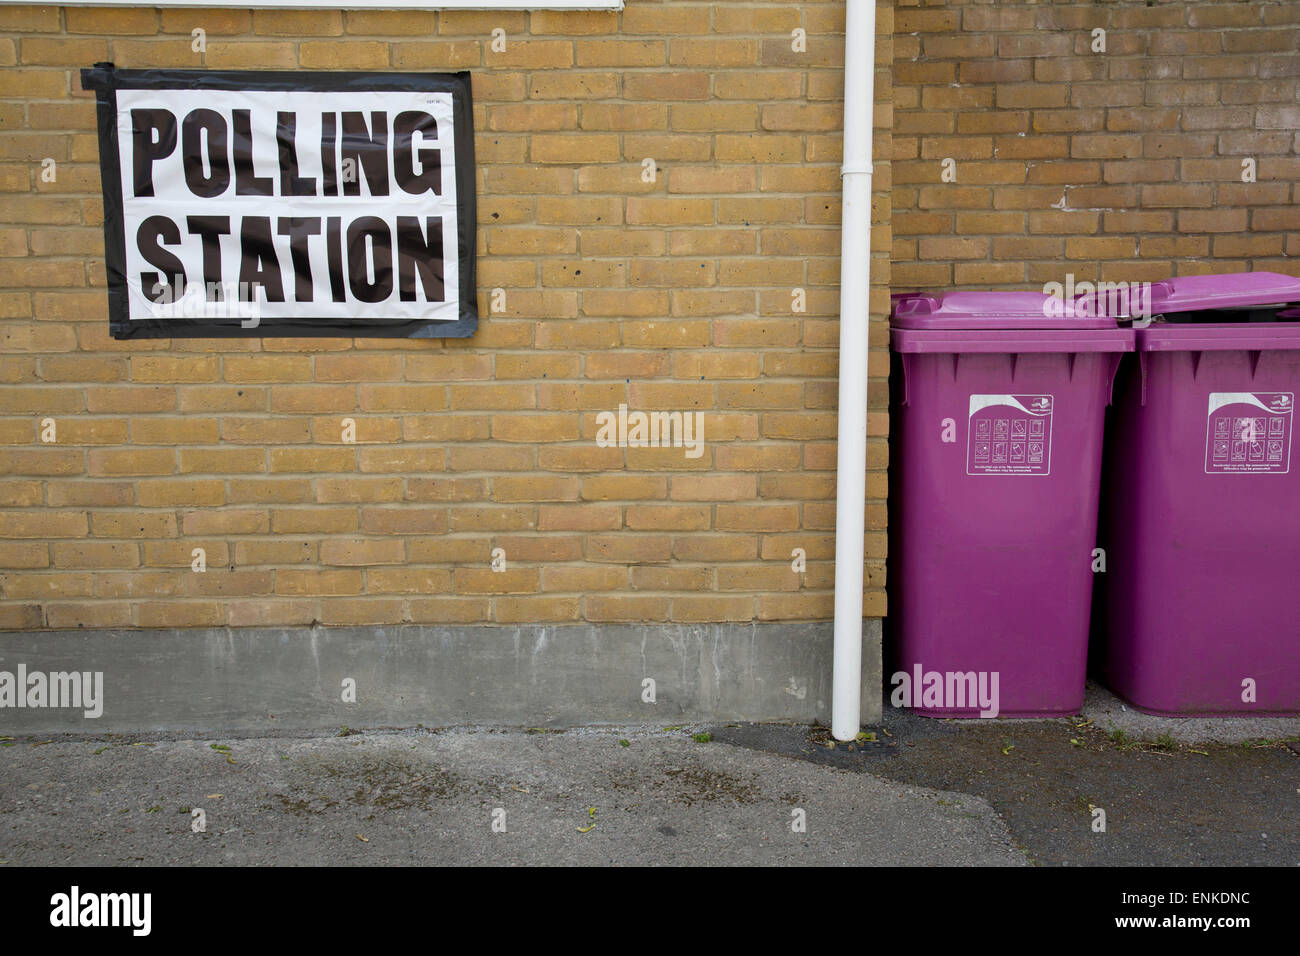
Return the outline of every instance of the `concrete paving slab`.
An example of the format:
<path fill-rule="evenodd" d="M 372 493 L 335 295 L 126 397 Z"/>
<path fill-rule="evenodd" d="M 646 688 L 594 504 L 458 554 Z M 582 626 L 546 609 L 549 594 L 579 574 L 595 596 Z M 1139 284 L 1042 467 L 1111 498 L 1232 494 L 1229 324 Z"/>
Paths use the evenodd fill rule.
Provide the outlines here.
<path fill-rule="evenodd" d="M 1235 743 L 1264 739 L 1300 739 L 1300 717 L 1167 717 L 1145 713 L 1136 709 L 1097 683 L 1089 682 L 1082 714 L 1109 731 L 1120 731 L 1136 739 L 1154 740 L 1166 735 L 1181 743 L 1201 743 L 1208 742 Z"/>

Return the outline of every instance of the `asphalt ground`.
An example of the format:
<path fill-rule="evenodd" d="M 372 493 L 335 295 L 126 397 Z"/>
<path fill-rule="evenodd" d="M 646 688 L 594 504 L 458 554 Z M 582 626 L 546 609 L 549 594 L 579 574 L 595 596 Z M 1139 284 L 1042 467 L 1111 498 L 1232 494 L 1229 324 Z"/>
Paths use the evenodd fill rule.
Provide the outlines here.
<path fill-rule="evenodd" d="M 617 865 L 1300 866 L 1300 731 L 1294 719 L 1245 726 L 1230 719 L 1182 723 L 1135 715 L 1095 687 L 1081 716 L 1035 721 L 935 720 L 892 708 L 855 743 L 836 743 L 824 727 L 768 724 L 571 729 L 408 728 L 307 736 L 196 738 L 182 735 L 41 736 L 0 739 L 0 865 Z"/>

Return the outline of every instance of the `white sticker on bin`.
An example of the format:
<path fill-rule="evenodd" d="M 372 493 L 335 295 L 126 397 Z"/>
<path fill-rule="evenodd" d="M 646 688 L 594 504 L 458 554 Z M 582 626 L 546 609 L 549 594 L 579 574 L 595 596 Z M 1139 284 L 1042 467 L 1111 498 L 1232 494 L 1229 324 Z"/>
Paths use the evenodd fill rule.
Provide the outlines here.
<path fill-rule="evenodd" d="M 1209 395 L 1205 457 L 1205 474 L 1289 474 L 1294 397 L 1292 392 L 1235 393 L 1216 392 Z"/>
<path fill-rule="evenodd" d="M 966 474 L 970 476 L 996 475 L 1029 476 L 1050 474 L 1052 428 L 1054 399 L 1052 395 L 972 395 L 969 404 Z"/>

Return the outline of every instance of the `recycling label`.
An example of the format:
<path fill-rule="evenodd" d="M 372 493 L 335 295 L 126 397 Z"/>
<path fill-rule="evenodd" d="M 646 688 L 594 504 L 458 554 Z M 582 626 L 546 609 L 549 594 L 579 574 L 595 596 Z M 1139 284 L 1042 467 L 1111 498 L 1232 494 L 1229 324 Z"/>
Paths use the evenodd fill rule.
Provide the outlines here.
<path fill-rule="evenodd" d="M 1050 475 L 1052 424 L 1054 396 L 1041 395 L 971 395 L 968 419 L 967 475 Z"/>
<path fill-rule="evenodd" d="M 1294 394 L 1289 392 L 1243 393 L 1216 392 L 1209 395 L 1205 460 L 1206 474 L 1229 473 L 1289 473 Z"/>

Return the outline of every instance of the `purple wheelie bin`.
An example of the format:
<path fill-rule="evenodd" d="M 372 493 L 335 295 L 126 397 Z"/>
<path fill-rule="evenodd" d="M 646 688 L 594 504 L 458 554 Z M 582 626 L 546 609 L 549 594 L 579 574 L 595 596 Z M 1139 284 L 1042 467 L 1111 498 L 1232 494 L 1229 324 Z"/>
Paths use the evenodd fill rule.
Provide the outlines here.
<path fill-rule="evenodd" d="M 892 700 L 933 717 L 1051 716 L 1077 713 L 1083 703 L 1104 416 L 1120 354 L 1132 350 L 1133 334 L 1106 317 L 1061 317 L 1058 301 L 1036 292 L 954 292 L 898 296 L 893 303 L 891 338 L 896 367 L 892 418 L 889 607 Z"/>
<path fill-rule="evenodd" d="M 1102 677 L 1112 690 L 1143 711 L 1167 715 L 1275 715 L 1300 713 L 1300 469 L 1292 444 L 1295 397 L 1300 390 L 1300 322 L 1277 306 L 1300 300 L 1300 279 L 1268 273 L 1175 278 L 1152 286 L 1150 307 L 1156 321 L 1136 331 L 1136 362 L 1126 362 L 1118 380 L 1108 429 L 1101 544 L 1107 555 L 1107 571 L 1099 578 L 1099 611 L 1095 639 Z"/>

